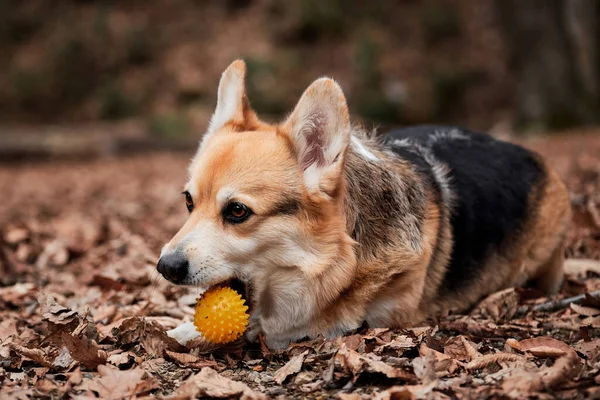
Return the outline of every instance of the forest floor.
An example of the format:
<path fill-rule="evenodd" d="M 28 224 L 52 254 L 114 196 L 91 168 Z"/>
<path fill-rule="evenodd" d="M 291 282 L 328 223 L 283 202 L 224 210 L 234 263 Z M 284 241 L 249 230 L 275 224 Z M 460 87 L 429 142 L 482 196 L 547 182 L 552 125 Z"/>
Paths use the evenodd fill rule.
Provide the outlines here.
<path fill-rule="evenodd" d="M 0 379 L 0 398 L 142 398 L 148 396 L 184 398 L 339 398 L 343 399 L 480 398 L 600 398 L 600 297 L 587 296 L 581 301 L 563 303 L 559 300 L 600 290 L 600 132 L 530 140 L 526 144 L 547 156 L 566 182 L 571 193 L 575 222 L 569 234 L 565 282 L 559 294 L 549 299 L 530 289 L 509 289 L 489 297 L 467 315 L 446 315 L 422 326 L 406 329 L 359 330 L 333 340 L 318 340 L 294 344 L 284 351 L 269 351 L 263 344 L 240 344 L 211 352 L 180 346 L 164 332 L 193 317 L 196 292 L 166 284 L 154 269 L 160 248 L 184 222 L 187 213 L 180 193 L 190 153 L 159 153 L 82 161 L 53 161 L 0 165 Z M 554 310 L 532 311 L 533 306 L 550 302 Z"/>

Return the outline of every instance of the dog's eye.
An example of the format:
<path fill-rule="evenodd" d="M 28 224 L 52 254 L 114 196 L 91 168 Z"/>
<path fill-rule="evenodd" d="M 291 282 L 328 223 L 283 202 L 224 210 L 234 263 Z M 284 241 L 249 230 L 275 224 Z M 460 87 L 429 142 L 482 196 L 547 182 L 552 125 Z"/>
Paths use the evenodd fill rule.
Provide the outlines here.
<path fill-rule="evenodd" d="M 237 224 L 241 223 L 248 219 L 252 212 L 247 206 L 239 202 L 233 202 L 227 205 L 224 211 L 224 216 L 225 220 L 232 223 Z"/>
<path fill-rule="evenodd" d="M 194 209 L 194 205 L 192 197 L 188 191 L 185 191 L 181 193 L 184 194 L 185 198 L 186 206 L 189 212 L 190 212 Z"/>

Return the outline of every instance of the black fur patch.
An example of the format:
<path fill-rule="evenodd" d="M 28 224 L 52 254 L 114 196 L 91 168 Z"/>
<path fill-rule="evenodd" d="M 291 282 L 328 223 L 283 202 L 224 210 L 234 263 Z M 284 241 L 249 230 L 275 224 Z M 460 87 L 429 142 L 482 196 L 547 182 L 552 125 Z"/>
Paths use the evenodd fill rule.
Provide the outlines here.
<path fill-rule="evenodd" d="M 532 206 L 529 199 L 533 189 L 545 181 L 545 173 L 539 158 L 533 153 L 516 145 L 496 140 L 489 136 L 451 127 L 418 126 L 388 133 L 384 138 L 384 142 L 390 144 L 397 140 L 408 139 L 431 152 L 435 158 L 449 167 L 450 186 L 454 193 L 455 200 L 451 211 L 451 223 L 454 241 L 450 264 L 445 275 L 442 285 L 442 293 L 454 292 L 468 285 L 479 273 L 492 251 L 498 250 L 502 252 L 503 246 L 511 240 L 517 238 Z M 405 158 L 409 146 L 391 147 L 400 157 Z"/>

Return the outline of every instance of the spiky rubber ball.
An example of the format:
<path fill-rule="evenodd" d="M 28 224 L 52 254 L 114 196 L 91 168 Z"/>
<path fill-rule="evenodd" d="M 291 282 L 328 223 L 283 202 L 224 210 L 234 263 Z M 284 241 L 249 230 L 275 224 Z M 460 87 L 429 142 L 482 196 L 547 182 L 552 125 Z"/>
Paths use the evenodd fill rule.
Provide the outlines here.
<path fill-rule="evenodd" d="M 194 324 L 208 342 L 219 344 L 224 344 L 232 342 L 239 338 L 244 332 L 248 324 L 249 316 L 247 312 L 248 308 L 245 304 L 245 301 L 239 293 L 228 287 L 215 287 L 204 292 L 198 301 L 196 307 L 194 319 Z"/>

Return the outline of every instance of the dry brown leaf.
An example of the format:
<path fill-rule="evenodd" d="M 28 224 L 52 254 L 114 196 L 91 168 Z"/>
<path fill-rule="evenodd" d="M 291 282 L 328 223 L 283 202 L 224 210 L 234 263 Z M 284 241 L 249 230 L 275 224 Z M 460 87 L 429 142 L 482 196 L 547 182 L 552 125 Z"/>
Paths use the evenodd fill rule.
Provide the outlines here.
<path fill-rule="evenodd" d="M 512 318 L 515 314 L 518 308 L 519 299 L 519 295 L 514 288 L 510 288 L 491 294 L 479 303 L 471 314 L 474 315 L 481 315 L 489 318 L 496 322 L 506 319 Z"/>
<path fill-rule="evenodd" d="M 535 338 L 526 339 L 519 342 L 519 349 L 522 351 L 527 352 L 537 357 L 550 357 L 554 358 L 566 355 L 567 354 L 573 354 L 577 357 L 575 351 L 567 344 L 559 340 L 549 337 L 537 337 Z"/>
<path fill-rule="evenodd" d="M 361 400 L 361 396 L 359 394 L 353 393 L 338 393 L 337 396 L 340 400 Z"/>
<path fill-rule="evenodd" d="M 27 228 L 20 228 L 15 227 L 7 229 L 4 235 L 4 240 L 9 244 L 16 244 L 25 240 L 29 238 L 30 232 Z"/>
<path fill-rule="evenodd" d="M 10 348 L 11 348 L 18 353 L 32 360 L 45 367 L 52 368 L 53 366 L 52 360 L 40 349 L 32 349 L 17 345 L 18 344 L 10 344 Z"/>
<path fill-rule="evenodd" d="M 600 315 L 600 309 L 589 307 L 581 306 L 574 303 L 571 303 L 569 306 L 572 310 L 576 312 L 577 314 L 585 316 L 595 316 Z"/>
<path fill-rule="evenodd" d="M 68 374 L 68 382 L 73 385 L 78 385 L 82 382 L 83 378 L 83 374 L 78 366 L 72 373 Z"/>
<path fill-rule="evenodd" d="M 574 346 L 575 349 L 586 356 L 588 360 L 593 363 L 600 362 L 600 339 L 595 339 L 588 342 L 584 341 L 581 341 Z"/>
<path fill-rule="evenodd" d="M 390 349 L 402 351 L 413 348 L 417 345 L 412 338 L 406 335 L 401 335 L 388 342 L 381 345 L 375 348 L 374 351 L 376 353 L 382 353 L 385 349 Z"/>
<path fill-rule="evenodd" d="M 206 367 L 211 367 L 215 368 L 219 365 L 213 360 L 200 358 L 200 357 L 187 353 L 179 353 L 167 350 L 165 352 L 169 359 L 181 365 L 199 369 Z"/>
<path fill-rule="evenodd" d="M 289 375 L 295 374 L 301 371 L 304 359 L 308 353 L 308 349 L 302 353 L 294 356 L 281 368 L 274 374 L 274 379 L 278 384 L 282 384 L 286 379 Z"/>
<path fill-rule="evenodd" d="M 461 335 L 456 337 L 450 338 L 444 345 L 444 354 L 449 356 L 456 360 L 465 361 L 469 361 L 482 355 L 477 351 L 472 343 L 467 340 L 464 336 Z"/>
<path fill-rule="evenodd" d="M 410 382 L 415 380 L 415 377 L 411 374 L 401 369 L 393 367 L 381 361 L 375 360 L 361 355 L 355 351 L 348 349 L 343 343 L 335 356 L 339 361 L 352 375 L 355 382 L 362 372 L 375 373 L 373 372 L 381 373 L 390 378 L 394 378 L 404 380 Z"/>
<path fill-rule="evenodd" d="M 427 357 L 431 352 L 435 357 L 435 362 L 436 372 L 446 374 L 450 374 L 454 373 L 458 369 L 458 365 L 457 361 L 450 357 L 442 353 L 430 348 L 423 342 L 419 348 L 419 353 L 421 357 Z"/>
<path fill-rule="evenodd" d="M 39 269 L 50 267 L 54 267 L 61 266 L 65 265 L 69 260 L 70 255 L 66 244 L 63 240 L 57 239 L 46 245 L 43 251 L 39 256 L 36 262 L 36 267 Z"/>
<path fill-rule="evenodd" d="M 521 398 L 546 388 L 553 388 L 577 374 L 579 369 L 579 359 L 574 351 L 557 359 L 555 363 L 550 367 L 544 367 L 538 370 L 526 371 L 512 376 L 505 380 L 502 385 L 503 390 L 511 397 L 516 398 Z"/>
<path fill-rule="evenodd" d="M 40 292 L 38 296 L 38 301 L 40 305 L 40 313 L 43 319 L 55 325 L 69 325 L 75 322 L 79 323 L 79 317 L 77 312 L 61 305 L 57 303 L 53 297 L 47 294 Z"/>
<path fill-rule="evenodd" d="M 511 338 L 510 338 L 506 340 L 506 345 L 513 349 L 523 352 L 523 349 L 522 349 L 518 340 Z"/>
<path fill-rule="evenodd" d="M 35 284 L 28 282 L 24 283 L 17 283 L 11 286 L 4 287 L 0 287 L 0 299 L 5 302 L 16 305 L 20 305 L 24 299 L 34 292 L 35 288 Z"/>
<path fill-rule="evenodd" d="M 125 368 L 132 365 L 135 361 L 136 357 L 133 353 L 129 352 L 120 352 L 118 353 L 112 354 L 107 357 L 107 362 L 121 369 Z"/>
<path fill-rule="evenodd" d="M 137 342 L 139 341 L 147 352 L 153 356 L 162 357 L 165 350 L 180 352 L 185 352 L 186 348 L 178 343 L 175 339 L 168 336 L 164 328 L 158 322 L 137 317 L 133 317 L 123 321 L 118 328 L 119 332 L 118 336 L 121 341 L 126 344 Z"/>
<path fill-rule="evenodd" d="M 416 376 L 420 379 L 423 384 L 428 384 L 438 379 L 436 371 L 437 365 L 436 356 L 434 351 L 428 351 L 425 356 L 418 357 L 413 359 L 412 363 L 414 372 Z"/>
<path fill-rule="evenodd" d="M 107 355 L 104 351 L 100 349 L 96 342 L 85 337 L 80 338 L 67 334 L 63 334 L 62 339 L 71 356 L 74 360 L 78 361 L 87 368 L 94 370 L 100 365 L 105 364 L 107 359 Z"/>
<path fill-rule="evenodd" d="M 564 263 L 564 270 L 566 275 L 570 275 L 581 279 L 585 278 L 588 272 L 591 272 L 595 274 L 600 276 L 600 261 L 592 259 L 567 259 Z"/>
<path fill-rule="evenodd" d="M 129 398 L 146 393 L 158 386 L 153 378 L 145 380 L 142 379 L 146 372 L 138 368 L 123 371 L 110 366 L 99 365 L 98 370 L 100 378 L 92 380 L 89 384 L 89 388 L 99 394 L 101 399 L 117 400 Z"/>
<path fill-rule="evenodd" d="M 69 368 L 74 361 L 66 347 L 62 347 L 58 355 L 53 362 L 53 366 L 57 369 L 62 370 Z"/>
<path fill-rule="evenodd" d="M 216 398 L 224 398 L 235 397 L 244 400 L 265 400 L 266 396 L 253 390 L 243 383 L 234 381 L 220 375 L 214 370 L 206 366 L 198 373 L 188 378 L 176 391 L 173 397 L 178 398 L 182 397 L 193 398 L 200 396 L 206 396 Z"/>
<path fill-rule="evenodd" d="M 345 343 L 348 348 L 353 350 L 357 350 L 362 343 L 364 342 L 364 338 L 363 335 L 356 334 L 352 335 L 346 336 L 342 338 L 343 343 Z"/>
<path fill-rule="evenodd" d="M 435 382 L 425 385 L 415 385 L 393 386 L 387 389 L 375 396 L 375 400 L 412 400 L 430 398 L 429 394 L 430 395 L 435 387 Z"/>
<path fill-rule="evenodd" d="M 5 319 L 4 321 L 0 321 L 0 343 L 6 344 L 11 338 L 19 336 L 16 328 L 16 319 Z"/>

